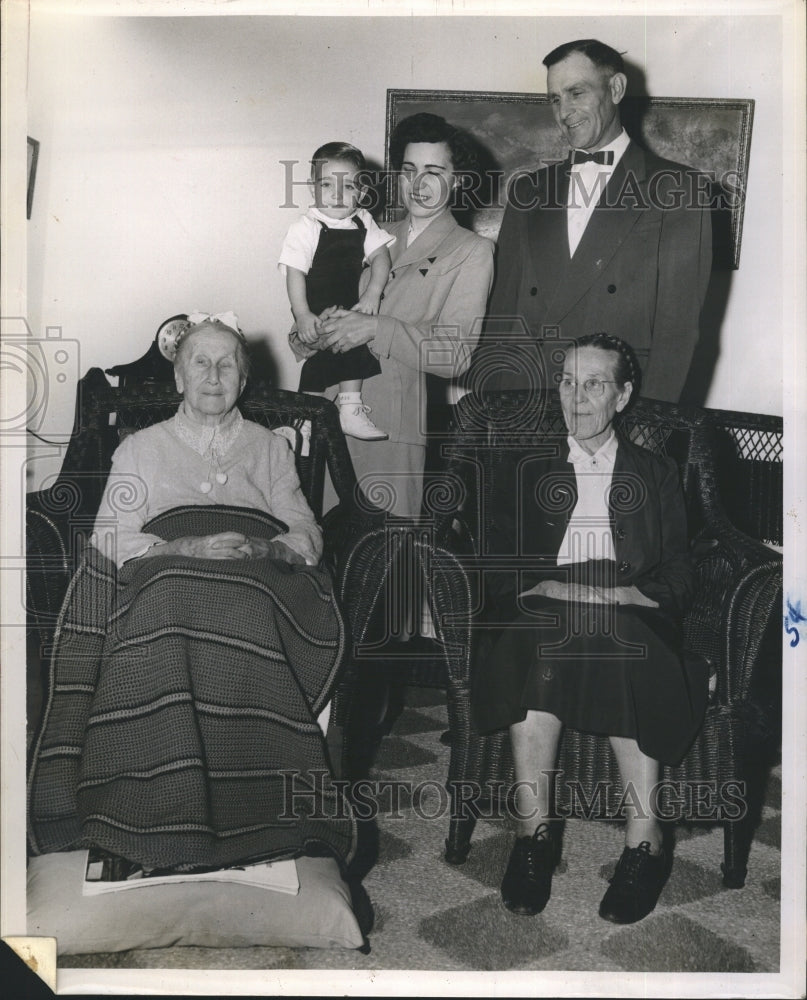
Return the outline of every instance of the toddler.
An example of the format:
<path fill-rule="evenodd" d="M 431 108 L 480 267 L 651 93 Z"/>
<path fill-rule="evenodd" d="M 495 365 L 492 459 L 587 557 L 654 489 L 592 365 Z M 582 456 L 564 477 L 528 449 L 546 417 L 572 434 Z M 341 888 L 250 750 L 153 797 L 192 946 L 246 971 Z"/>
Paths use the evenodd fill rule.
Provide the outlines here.
<path fill-rule="evenodd" d="M 366 163 L 360 150 L 348 143 L 332 142 L 319 147 L 312 158 L 310 182 L 314 205 L 288 229 L 279 260 L 279 267 L 285 272 L 287 290 L 299 340 L 305 344 L 314 344 L 320 336 L 319 316 L 326 307 L 335 306 L 376 315 L 391 266 L 388 247 L 396 238 L 377 226 L 368 211 L 358 205 L 366 187 L 359 180 Z M 373 423 L 361 398 L 363 380 L 380 373 L 380 363 L 365 344 L 338 354 L 325 350 L 316 351 L 302 366 L 299 388 L 302 392 L 321 394 L 330 386 L 339 385 L 338 403 L 342 429 L 347 435 L 366 440 L 384 440 L 389 436 Z M 365 260 L 370 268 L 370 280 L 364 292 L 359 296 L 359 280 Z"/>

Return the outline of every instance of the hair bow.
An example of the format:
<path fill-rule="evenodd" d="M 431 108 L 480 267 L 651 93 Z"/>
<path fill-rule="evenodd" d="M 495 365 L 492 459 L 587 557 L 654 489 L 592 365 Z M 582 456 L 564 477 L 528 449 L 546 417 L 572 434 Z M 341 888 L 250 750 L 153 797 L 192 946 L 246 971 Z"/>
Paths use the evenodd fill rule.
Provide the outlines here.
<path fill-rule="evenodd" d="M 173 317 L 162 325 L 158 331 L 157 342 L 160 351 L 166 359 L 173 363 L 175 359 L 177 347 L 192 327 L 206 322 L 219 323 L 234 331 L 239 339 L 246 344 L 244 336 L 238 325 L 238 319 L 234 312 L 229 312 L 215 315 L 199 312 L 195 312 L 190 314 Z"/>
<path fill-rule="evenodd" d="M 204 322 L 220 323 L 229 327 L 237 332 L 241 332 L 238 323 L 238 319 L 235 313 L 231 311 L 214 315 L 197 311 L 190 314 L 187 317 L 189 325 L 197 325 Z"/>

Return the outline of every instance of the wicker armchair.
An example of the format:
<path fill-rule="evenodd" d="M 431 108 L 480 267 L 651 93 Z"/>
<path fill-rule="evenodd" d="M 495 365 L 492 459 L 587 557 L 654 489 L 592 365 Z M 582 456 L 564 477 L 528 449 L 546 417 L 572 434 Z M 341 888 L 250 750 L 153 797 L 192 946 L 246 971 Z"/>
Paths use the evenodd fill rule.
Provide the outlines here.
<path fill-rule="evenodd" d="M 51 488 L 27 496 L 27 585 L 29 648 L 37 644 L 42 663 L 49 657 L 59 611 L 71 577 L 79 564 L 86 539 L 92 529 L 110 467 L 112 454 L 124 435 L 172 416 L 180 400 L 172 383 L 151 381 L 131 382 L 124 388 L 112 388 L 100 369 L 94 368 L 79 382 L 74 428 L 59 476 Z M 250 386 L 238 404 L 245 417 L 271 428 L 286 426 L 297 428 L 306 420 L 312 422 L 308 455 L 302 455 L 302 437 L 297 434 L 295 457 L 304 495 L 324 529 L 326 560 L 337 576 L 345 553 L 354 539 L 379 523 L 368 503 L 356 504 L 356 478 L 334 405 L 318 397 L 275 389 L 258 382 Z M 329 743 L 336 772 L 341 770 L 341 726 L 350 701 L 344 695 L 334 698 Z M 323 494 L 327 469 L 340 503 L 323 517 Z"/>
<path fill-rule="evenodd" d="M 352 549 L 343 580 L 362 616 L 353 620 L 354 651 L 395 671 L 388 631 L 378 631 L 378 618 L 395 621 L 395 604 L 389 600 L 390 586 L 402 570 L 424 587 L 431 600 L 437 641 L 417 640 L 419 647 L 400 650 L 409 678 L 417 679 L 419 662 L 423 673 L 420 682 L 435 683 L 435 669 L 442 668 L 441 682 L 446 686 L 452 753 L 447 784 L 453 800 L 445 860 L 456 864 L 466 860 L 478 811 L 503 797 L 514 779 L 508 732 L 482 737 L 473 728 L 470 703 L 472 649 L 480 634 L 473 625 L 485 608 L 485 572 L 493 566 L 485 550 L 486 520 L 491 487 L 503 460 L 519 450 L 529 451 L 548 434 L 567 435 L 557 399 L 515 391 L 463 398 L 457 408 L 453 438 L 445 448 L 446 470 L 424 502 L 424 517 L 418 525 L 387 524 Z M 641 445 L 673 456 L 679 462 L 697 568 L 698 595 L 684 623 L 688 650 L 709 660 L 717 683 L 702 731 L 679 768 L 665 769 L 661 805 L 669 817 L 685 818 L 690 809 L 676 798 L 677 791 L 712 788 L 716 816 L 725 822 L 724 882 L 728 886 L 743 885 L 750 842 L 750 820 L 735 801 L 744 778 L 744 758 L 754 731 L 755 709 L 749 697 L 757 657 L 759 626 L 777 611 L 781 588 L 772 552 L 735 529 L 725 517 L 715 490 L 714 472 L 703 413 L 641 399 L 624 417 L 624 431 Z M 570 794 L 571 781 L 558 781 L 558 808 L 566 815 L 614 816 L 623 791 L 618 769 L 607 739 L 567 729 L 562 739 L 558 767 L 585 795 Z"/>
<path fill-rule="evenodd" d="M 760 578 L 767 574 L 774 586 L 781 582 L 782 571 L 781 556 L 777 559 L 773 552 L 781 554 L 783 549 L 783 420 L 780 416 L 706 408 L 705 415 L 714 457 L 718 492 L 728 517 L 737 528 L 771 548 L 770 562 L 767 569 L 759 569 L 759 582 L 749 589 L 747 598 L 750 603 L 766 588 Z M 767 760 L 775 759 L 780 750 L 781 733 L 782 657 L 783 630 L 774 615 L 766 629 L 753 637 L 759 647 L 754 696 L 765 712 L 768 725 L 767 742 Z M 752 762 L 758 766 L 766 764 L 765 754 L 757 754 Z M 756 620 L 752 606 L 746 616 L 752 621 Z"/>
<path fill-rule="evenodd" d="M 719 494 L 727 515 L 735 526 L 752 537 L 767 544 L 782 547 L 783 540 L 783 418 L 778 416 L 707 408 L 704 412 L 709 427 Z"/>

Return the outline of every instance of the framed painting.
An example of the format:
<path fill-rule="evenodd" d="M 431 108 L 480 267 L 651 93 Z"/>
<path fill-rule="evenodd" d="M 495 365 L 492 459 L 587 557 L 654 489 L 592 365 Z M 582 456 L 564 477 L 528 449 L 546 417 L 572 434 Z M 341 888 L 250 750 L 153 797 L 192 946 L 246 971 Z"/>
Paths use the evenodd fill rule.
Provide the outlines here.
<path fill-rule="evenodd" d="M 548 97 L 541 94 L 494 92 L 444 91 L 388 89 L 387 93 L 386 150 L 388 221 L 396 216 L 397 195 L 388 154 L 391 132 L 401 119 L 419 112 L 431 112 L 466 130 L 475 141 L 482 171 L 471 198 L 466 197 L 467 224 L 481 234 L 496 239 L 500 227 L 509 180 L 514 174 L 533 171 L 546 163 L 563 160 L 568 152 L 554 121 Z M 696 169 L 706 175 L 713 212 L 713 235 L 715 266 L 739 268 L 743 215 L 748 174 L 754 103 L 752 99 L 636 97 L 622 100 L 622 121 L 633 140 L 660 156 Z"/>

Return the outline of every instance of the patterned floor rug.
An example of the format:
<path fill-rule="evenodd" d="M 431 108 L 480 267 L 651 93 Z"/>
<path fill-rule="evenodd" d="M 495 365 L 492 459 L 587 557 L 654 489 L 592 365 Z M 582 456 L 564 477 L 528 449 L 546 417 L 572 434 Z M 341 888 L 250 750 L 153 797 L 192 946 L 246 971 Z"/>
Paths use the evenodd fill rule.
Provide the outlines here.
<path fill-rule="evenodd" d="M 420 786 L 415 800 L 402 794 L 399 804 L 379 796 L 381 810 L 376 822 L 364 825 L 363 884 L 376 914 L 367 952 L 277 948 L 221 949 L 176 948 L 63 958 L 61 968 L 272 970 L 536 970 L 729 973 L 774 972 L 779 970 L 780 900 L 781 770 L 775 766 L 768 775 L 761 819 L 752 845 L 747 883 L 742 890 L 727 890 L 721 885 L 722 831 L 716 828 L 678 828 L 673 870 L 655 912 L 638 924 L 621 928 L 600 919 L 596 910 L 624 843 L 620 827 L 606 822 L 571 820 L 566 825 L 563 854 L 566 869 L 554 878 L 550 903 L 540 916 L 529 918 L 509 914 L 500 903 L 499 884 L 514 835 L 506 818 L 478 822 L 469 859 L 461 867 L 448 866 L 442 858 L 447 819 L 433 817 L 442 810 L 449 751 L 439 738 L 447 723 L 444 696 L 438 691 L 409 689 L 406 707 L 378 752 L 372 777 Z"/>

